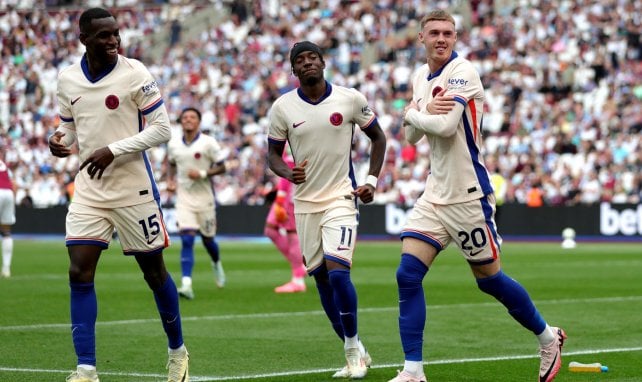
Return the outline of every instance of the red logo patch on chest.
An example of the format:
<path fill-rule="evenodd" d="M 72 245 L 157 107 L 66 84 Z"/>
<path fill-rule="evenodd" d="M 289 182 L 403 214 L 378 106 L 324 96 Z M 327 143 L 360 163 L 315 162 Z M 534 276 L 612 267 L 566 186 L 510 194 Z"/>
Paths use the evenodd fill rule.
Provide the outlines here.
<path fill-rule="evenodd" d="M 119 98 L 115 95 L 110 95 L 105 98 L 105 104 L 107 108 L 113 110 L 119 107 Z"/>
<path fill-rule="evenodd" d="M 434 97 L 440 92 L 443 90 L 440 86 L 435 86 L 437 87 L 433 88 L 432 93 L 432 97 Z"/>
<path fill-rule="evenodd" d="M 197 159 L 197 160 L 201 158 L 201 154 L 200 152 L 196 152 L 195 154 L 194 152 L 194 158 Z"/>
<path fill-rule="evenodd" d="M 337 126 L 341 125 L 343 121 L 343 117 L 341 113 L 336 112 L 332 114 L 329 119 L 331 124 L 335 126 Z"/>

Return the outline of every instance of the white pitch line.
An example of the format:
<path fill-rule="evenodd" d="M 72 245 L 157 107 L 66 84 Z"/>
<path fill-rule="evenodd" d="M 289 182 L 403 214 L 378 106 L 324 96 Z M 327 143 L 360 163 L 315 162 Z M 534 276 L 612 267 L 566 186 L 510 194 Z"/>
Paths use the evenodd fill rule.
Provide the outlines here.
<path fill-rule="evenodd" d="M 322 310 L 316 311 L 286 312 L 264 313 L 236 314 L 209 316 L 190 316 L 181 318 L 182 322 L 207 320 L 214 321 L 254 319 L 267 319 L 289 317 L 321 315 L 326 315 Z M 635 301 L 642 300 L 642 296 L 617 296 L 615 297 L 608 297 L 576 299 L 534 300 L 535 305 L 556 304 L 597 303 L 611 303 Z M 0 326 L 0 332 L 5 331 L 39 330 L 44 329 L 70 329 L 70 323 L 56 323 L 52 324 L 40 324 L 8 326 Z M 428 305 L 428 310 L 441 309 L 461 308 L 476 307 L 490 307 L 499 305 L 494 300 L 489 302 L 456 304 Z M 125 320 L 105 321 L 97 321 L 96 326 L 116 326 L 121 325 L 144 324 L 152 322 L 157 322 L 158 318 L 148 319 Z M 359 309 L 359 313 L 373 313 L 396 312 L 399 307 L 381 307 L 379 308 L 363 308 Z"/>
<path fill-rule="evenodd" d="M 249 380 L 279 377 L 286 377 L 331 372 L 336 371 L 336 368 L 325 368 L 323 369 L 312 369 L 282 372 L 240 375 L 242 376 L 197 376 L 191 375 L 190 380 L 194 382 L 211 382 L 218 381 Z M 503 361 L 523 359 L 538 358 L 540 355 L 532 354 L 520 355 L 487 357 L 437 360 L 424 362 L 425 365 L 442 365 L 481 362 Z M 633 352 L 642 351 L 642 347 L 632 347 L 628 348 L 592 349 L 581 350 L 570 352 L 564 352 L 564 356 L 595 354 Z M 18 368 L 0 367 L 0 371 L 11 372 L 39 373 L 48 374 L 69 373 L 69 370 L 44 369 L 34 369 Z M 101 371 L 99 375 L 125 376 L 139 378 L 165 378 L 166 374 L 138 373 L 108 372 Z M 403 366 L 400 364 L 384 364 L 380 365 L 372 365 L 373 369 L 396 368 Z"/>

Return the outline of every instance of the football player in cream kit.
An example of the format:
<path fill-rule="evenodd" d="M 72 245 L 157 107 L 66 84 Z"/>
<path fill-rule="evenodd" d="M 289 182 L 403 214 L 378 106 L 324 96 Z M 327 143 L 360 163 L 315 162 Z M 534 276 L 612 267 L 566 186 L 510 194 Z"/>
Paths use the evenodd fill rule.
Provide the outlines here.
<path fill-rule="evenodd" d="M 275 173 L 295 184 L 294 203 L 296 226 L 308 274 L 314 277 L 323 307 L 336 333 L 344 342 L 347 366 L 335 373 L 335 377 L 364 378 L 371 360 L 358 338 L 357 323 L 357 294 L 350 277 L 358 223 L 357 198 L 366 204 L 373 200 L 377 180 L 384 158 L 386 138 L 364 96 L 356 90 L 330 84 L 324 78 L 325 63 L 320 47 L 309 41 L 295 43 L 290 53 L 292 72 L 299 79 L 300 87 L 283 95 L 276 100 L 270 111 L 268 158 L 270 167 Z M 366 183 L 358 187 L 351 162 L 352 138 L 357 128 L 371 139 L 370 164 Z M 290 145 L 295 164 L 292 169 L 287 165 L 282 156 L 286 142 Z"/>
<path fill-rule="evenodd" d="M 423 17 L 420 24 L 419 40 L 426 49 L 427 63 L 416 70 L 413 79 L 413 99 L 405 109 L 404 120 L 406 139 L 413 145 L 426 136 L 430 146 L 430 173 L 426 181 L 425 190 L 414 206 L 401 233 L 402 243 L 401 261 L 396 273 L 399 297 L 399 327 L 402 346 L 405 355 L 404 370 L 388 382 L 426 382 L 423 367 L 423 334 L 426 318 L 426 306 L 422 282 L 437 255 L 452 242 L 456 244 L 468 262 L 480 290 L 494 297 L 505 306 L 513 318 L 537 337 L 540 345 L 540 382 L 551 382 L 561 366 L 561 347 L 566 336 L 563 330 L 547 325 L 523 287 L 516 281 L 503 273 L 500 264 L 500 250 L 501 240 L 494 221 L 495 201 L 489 175 L 482 158 L 482 119 L 484 91 L 479 75 L 471 62 L 459 56 L 453 49 L 457 36 L 454 18 L 444 10 L 436 10 Z"/>
<path fill-rule="evenodd" d="M 177 289 L 165 266 L 162 251 L 170 244 L 159 202 L 160 197 L 145 150 L 168 141 L 171 135 L 169 119 L 157 84 L 141 62 L 118 55 L 120 40 L 118 24 L 113 16 L 103 8 L 91 8 L 82 13 L 79 20 L 80 40 L 87 49 L 80 62 L 64 69 L 59 73 L 57 94 L 61 123 L 56 132 L 49 139 L 50 150 L 54 156 L 65 157 L 71 154 L 70 146 L 77 142 L 81 166 L 75 178 L 75 193 L 66 217 L 66 243 L 70 260 L 69 283 L 71 290 L 71 317 L 72 337 L 77 357 L 77 368 L 66 380 L 70 382 L 99 381 L 96 369 L 95 324 L 97 317 L 97 301 L 94 286 L 94 275 L 102 251 L 108 247 L 115 227 L 118 232 L 123 252 L 135 258 L 154 297 L 168 341 L 169 355 L 169 381 L 186 381 L 188 377 L 188 354 L 183 342 Z"/>
<path fill-rule="evenodd" d="M 180 295 L 188 299 L 193 299 L 194 295 L 192 287 L 192 273 L 194 265 L 194 245 L 196 232 L 200 233 L 202 243 L 210 256 L 216 284 L 221 289 L 225 283 L 225 276 L 219 252 L 219 247 L 215 239 L 216 227 L 215 199 L 211 177 L 225 172 L 225 154 L 216 139 L 201 132 L 200 128 L 201 116 L 200 110 L 190 107 L 182 111 L 179 118 L 183 132 L 182 136 L 175 136 L 168 145 L 168 191 L 176 191 L 177 195 L 176 206 L 177 221 L 182 244 L 181 251 L 181 265 L 182 277 L 181 286 L 178 290 Z"/>

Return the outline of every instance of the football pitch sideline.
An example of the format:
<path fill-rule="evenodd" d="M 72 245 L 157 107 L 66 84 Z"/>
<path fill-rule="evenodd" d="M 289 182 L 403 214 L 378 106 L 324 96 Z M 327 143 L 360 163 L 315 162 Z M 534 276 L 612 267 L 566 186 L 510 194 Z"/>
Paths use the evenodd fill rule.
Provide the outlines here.
<path fill-rule="evenodd" d="M 333 381 L 331 375 L 344 364 L 342 345 L 322 312 L 312 279 L 307 280 L 308 292 L 288 295 L 275 294 L 272 289 L 290 278 L 288 264 L 269 243 L 221 242 L 221 253 L 228 281 L 224 289 L 215 288 L 208 256 L 197 241 L 194 277 L 195 300 L 181 300 L 184 337 L 190 353 L 191 381 Z M 556 381 L 642 381 L 642 332 L 639 328 L 642 309 L 642 251 L 639 244 L 610 244 L 580 243 L 576 249 L 563 250 L 558 243 L 512 243 L 504 242 L 502 258 L 504 271 L 524 285 L 549 324 L 565 328 L 569 337 L 564 348 L 563 365 Z M 439 256 L 424 281 L 428 309 L 424 348 L 426 376 L 432 381 L 535 381 L 539 362 L 536 338 L 511 319 L 501 304 L 479 290 L 462 256 L 452 247 Z M 0 325 L 0 381 L 62 381 L 76 366 L 69 326 L 68 262 L 63 240 L 38 242 L 16 239 L 11 279 L 0 279 L 1 312 Z M 152 297 L 134 260 L 121 255 L 117 241 L 101 257 L 96 279 L 98 302 L 97 347 L 100 381 L 165 381 L 166 343 Z M 359 296 L 359 333 L 374 360 L 366 381 L 386 381 L 394 376 L 404 360 L 397 328 L 398 307 L 395 273 L 399 260 L 400 242 L 358 242 L 352 276 Z M 568 362 L 599 362 L 610 367 L 608 374 L 570 373 Z M 179 242 L 175 240 L 164 256 L 174 279 L 180 282 Z"/>

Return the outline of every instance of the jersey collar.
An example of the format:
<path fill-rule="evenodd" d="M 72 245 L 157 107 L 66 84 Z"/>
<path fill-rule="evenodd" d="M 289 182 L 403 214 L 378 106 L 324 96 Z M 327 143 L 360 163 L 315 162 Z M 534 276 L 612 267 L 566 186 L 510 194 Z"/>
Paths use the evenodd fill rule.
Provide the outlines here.
<path fill-rule="evenodd" d="M 86 52 L 81 59 L 81 67 L 84 74 L 88 81 L 92 83 L 96 83 L 110 73 L 115 67 L 118 63 L 118 59 L 114 64 L 107 67 L 100 73 L 96 77 L 92 77 L 89 70 L 89 65 Z"/>
<path fill-rule="evenodd" d="M 324 100 L 329 97 L 332 91 L 332 85 L 327 81 L 325 81 L 326 86 L 326 90 L 322 97 L 320 97 L 320 99 L 315 102 L 311 101 L 303 92 L 300 87 L 298 89 L 297 87 L 297 92 L 300 98 L 306 102 L 312 104 L 312 105 L 316 105 L 320 103 Z"/>
<path fill-rule="evenodd" d="M 445 67 L 456 58 L 458 57 L 458 54 L 454 51 L 453 51 L 450 58 L 448 60 L 441 68 L 434 73 L 430 73 L 427 78 L 428 82 L 429 81 L 439 76 L 442 72 Z"/>

